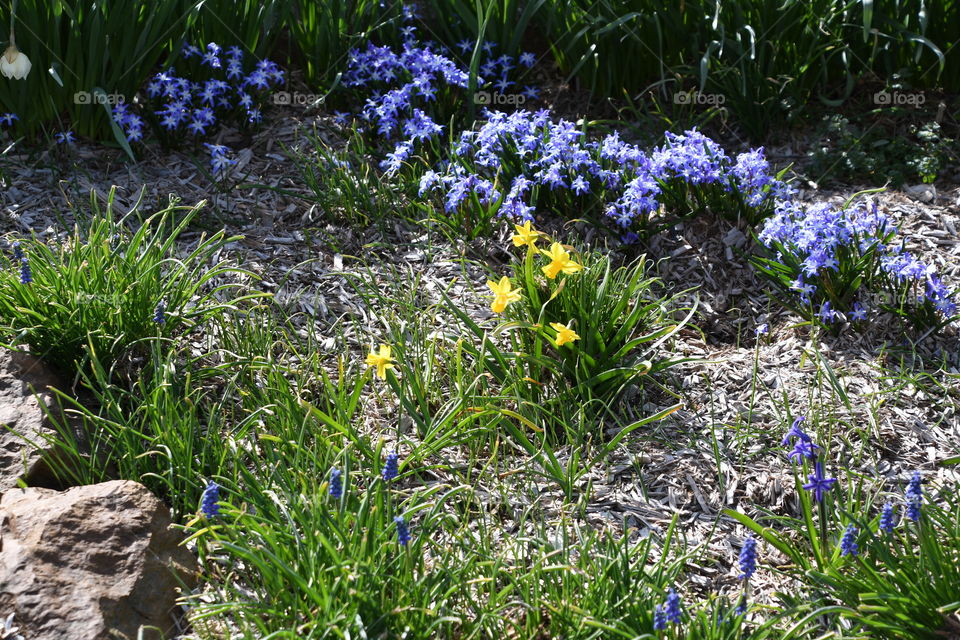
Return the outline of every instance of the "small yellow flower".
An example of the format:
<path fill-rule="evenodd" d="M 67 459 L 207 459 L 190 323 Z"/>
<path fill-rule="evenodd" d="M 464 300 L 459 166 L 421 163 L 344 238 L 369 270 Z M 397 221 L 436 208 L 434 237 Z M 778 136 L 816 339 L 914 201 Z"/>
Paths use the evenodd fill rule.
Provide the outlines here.
<path fill-rule="evenodd" d="M 562 346 L 567 343 L 575 341 L 580 339 L 580 336 L 576 333 L 567 325 L 560 323 L 554 322 L 550 324 L 551 328 L 557 331 L 557 335 L 556 342 L 558 347 Z"/>
<path fill-rule="evenodd" d="M 502 313 L 510 303 L 519 301 L 521 298 L 519 289 L 512 289 L 510 279 L 504 275 L 498 283 L 488 280 L 487 284 L 494 294 L 494 298 L 491 305 L 491 310 L 495 313 Z"/>
<path fill-rule="evenodd" d="M 515 247 L 526 246 L 533 248 L 542 233 L 532 228 L 530 220 L 521 225 L 514 225 L 517 234 L 512 236 L 512 240 Z"/>
<path fill-rule="evenodd" d="M 377 376 L 384 380 L 386 376 L 386 369 L 394 367 L 394 360 L 391 356 L 391 347 L 388 345 L 381 345 L 378 353 L 372 350 L 370 354 L 366 357 L 366 364 L 371 367 L 375 367 Z"/>
<path fill-rule="evenodd" d="M 543 266 L 542 270 L 548 279 L 555 279 L 561 271 L 566 274 L 572 274 L 581 270 L 583 266 L 576 262 L 570 259 L 569 254 L 560 243 L 554 242 L 549 251 L 541 251 L 547 256 L 551 258 L 550 264 Z"/>

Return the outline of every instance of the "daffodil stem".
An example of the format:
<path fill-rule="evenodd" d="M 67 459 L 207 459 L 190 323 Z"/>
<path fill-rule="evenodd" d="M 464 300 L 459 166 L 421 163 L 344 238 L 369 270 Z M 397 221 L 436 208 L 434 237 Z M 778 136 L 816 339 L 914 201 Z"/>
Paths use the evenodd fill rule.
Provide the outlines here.
<path fill-rule="evenodd" d="M 12 0 L 10 19 L 9 43 L 11 47 L 16 48 L 14 27 L 15 17 L 18 1 L 19 0 Z"/>

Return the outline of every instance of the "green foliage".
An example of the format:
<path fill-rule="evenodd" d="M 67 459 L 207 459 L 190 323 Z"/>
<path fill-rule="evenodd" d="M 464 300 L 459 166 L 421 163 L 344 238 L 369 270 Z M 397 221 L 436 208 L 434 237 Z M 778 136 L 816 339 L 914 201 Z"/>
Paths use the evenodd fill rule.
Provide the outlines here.
<path fill-rule="evenodd" d="M 498 55 L 506 54 L 514 57 L 526 49 L 530 29 L 542 19 L 544 13 L 554 10 L 547 0 L 429 0 L 429 17 L 436 25 L 438 34 L 442 40 L 452 43 L 467 39 L 475 42 L 479 39 L 496 43 Z"/>
<path fill-rule="evenodd" d="M 874 73 L 884 78 L 907 76 L 917 83 L 932 87 L 940 80 L 955 86 L 958 71 L 955 53 L 948 64 L 945 52 L 951 51 L 958 18 L 957 2 L 947 2 L 935 12 L 919 2 L 844 2 L 839 0 L 789 1 L 779 4 L 762 1 L 727 3 L 699 0 L 665 4 L 648 0 L 567 0 L 551 4 L 543 19 L 551 50 L 562 69 L 578 77 L 585 88 L 602 96 L 636 96 L 653 86 L 668 99 L 693 86 L 703 93 L 719 95 L 753 139 L 763 138 L 775 124 L 798 117 L 815 101 L 836 106 L 851 96 L 857 76 Z"/>
<path fill-rule="evenodd" d="M 89 357 L 108 367 L 136 344 L 149 337 L 171 335 L 179 329 L 191 327 L 237 302 L 220 302 L 221 295 L 236 287 L 219 281 L 222 276 L 239 271 L 221 263 L 208 268 L 207 263 L 223 245 L 238 238 L 227 238 L 222 231 L 202 240 L 187 256 L 179 257 L 175 251 L 175 241 L 203 206 L 179 207 L 173 201 L 169 207 L 139 222 L 136 208 L 121 219 L 114 218 L 112 192 L 102 213 L 94 195 L 91 203 L 92 215 L 60 246 L 32 240 L 21 240 L 22 250 L 32 273 L 32 283 L 21 283 L 21 265 L 13 262 L 11 255 L 3 255 L 0 276 L 0 321 L 5 331 L 62 370 L 68 371 L 81 366 Z M 165 322 L 157 324 L 153 318 L 159 303 L 165 302 Z"/>
<path fill-rule="evenodd" d="M 385 179 L 369 160 L 371 150 L 362 136 L 352 131 L 344 145 L 336 147 L 326 142 L 316 131 L 306 137 L 305 148 L 288 149 L 288 155 L 293 161 L 302 182 L 312 193 L 308 198 L 317 205 L 326 220 L 364 227 L 374 223 L 381 224 L 398 216 L 410 220 L 418 220 L 422 214 L 420 204 L 411 193 L 415 185 Z"/>
<path fill-rule="evenodd" d="M 903 640 L 940 638 L 954 634 L 960 629 L 960 502 L 957 498 L 957 487 L 946 486 L 929 504 L 923 504 L 921 519 L 915 524 L 898 509 L 900 522 L 895 531 L 888 533 L 878 529 L 879 518 L 863 514 L 861 522 L 860 550 L 857 556 L 840 565 L 833 565 L 822 571 L 810 571 L 810 581 L 827 589 L 830 597 L 844 606 L 840 614 L 872 637 Z"/>
<path fill-rule="evenodd" d="M 130 101 L 161 59 L 183 33 L 192 2 L 157 2 L 153 0 L 133 0 L 121 2 L 81 2 L 77 0 L 18 0 L 14 26 L 17 47 L 30 58 L 33 68 L 25 80 L 14 80 L 0 76 L 0 110 L 15 113 L 20 117 L 16 131 L 31 133 L 65 115 L 67 123 L 61 122 L 60 127 L 72 129 L 77 135 L 111 139 L 114 135 L 108 102 L 122 100 Z M 10 3 L 1 3 L 0 8 L 0 25 L 10 25 Z"/>
<path fill-rule="evenodd" d="M 209 43 L 216 43 L 225 48 L 235 45 L 241 46 L 245 52 L 253 53 L 259 57 L 269 57 L 279 37 L 281 36 L 289 0 L 203 0 L 196 3 L 190 16 L 187 31 L 190 43 L 201 47 Z"/>
<path fill-rule="evenodd" d="M 397 26 L 403 2 L 382 3 L 378 0 L 338 0 L 330 2 L 317 2 L 313 0 L 287 0 L 284 4 L 285 20 L 300 66 L 304 69 L 306 80 L 327 90 L 338 84 L 340 75 L 346 67 L 348 51 L 352 48 L 365 46 L 375 32 L 380 38 L 388 36 L 387 24 Z"/>
<path fill-rule="evenodd" d="M 542 275 L 538 262 L 550 262 L 532 247 L 528 247 L 522 262 L 515 262 L 515 276 L 526 294 L 512 317 L 536 327 L 536 332 L 518 332 L 524 353 L 539 354 L 547 353 L 558 362 L 558 371 L 581 404 L 594 400 L 607 408 L 618 400 L 629 385 L 648 375 L 652 376 L 681 361 L 669 356 L 669 340 L 691 315 L 676 325 L 666 316 L 674 301 L 656 296 L 657 279 L 647 277 L 645 257 L 627 266 L 612 267 L 610 257 L 595 251 L 583 252 L 583 270 L 551 281 Z M 566 325 L 580 335 L 578 340 L 557 347 L 555 324 Z"/>
<path fill-rule="evenodd" d="M 865 128 L 859 126 L 846 117 L 836 114 L 824 118 L 818 133 L 818 141 L 812 155 L 814 161 L 813 168 L 819 180 L 827 179 L 858 183 L 866 183 L 879 186 L 889 184 L 900 186 L 908 182 L 932 183 L 957 156 L 957 148 L 954 140 L 945 136 L 937 122 L 928 122 L 919 126 L 910 124 L 905 131 L 890 130 L 876 122 Z"/>

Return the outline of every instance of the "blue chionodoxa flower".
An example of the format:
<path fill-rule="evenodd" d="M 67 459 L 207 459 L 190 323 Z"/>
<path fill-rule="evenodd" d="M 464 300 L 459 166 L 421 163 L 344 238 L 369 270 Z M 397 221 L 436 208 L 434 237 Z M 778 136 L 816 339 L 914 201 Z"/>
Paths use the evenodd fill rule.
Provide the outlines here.
<path fill-rule="evenodd" d="M 812 495 L 816 502 L 822 502 L 824 496 L 827 491 L 831 490 L 836 482 L 836 478 L 826 478 L 824 472 L 823 463 L 819 461 L 815 463 L 814 472 L 808 476 L 808 483 L 802 486 L 806 490 L 811 491 Z"/>

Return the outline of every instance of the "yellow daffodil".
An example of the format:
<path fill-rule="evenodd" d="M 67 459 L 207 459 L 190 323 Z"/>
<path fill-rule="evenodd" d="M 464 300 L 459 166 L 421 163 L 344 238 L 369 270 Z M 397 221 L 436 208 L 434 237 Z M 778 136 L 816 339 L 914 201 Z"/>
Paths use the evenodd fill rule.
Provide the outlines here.
<path fill-rule="evenodd" d="M 562 346 L 567 343 L 575 341 L 580 339 L 580 336 L 576 333 L 567 325 L 560 323 L 554 322 L 549 325 L 557 332 L 556 343 L 558 347 Z"/>
<path fill-rule="evenodd" d="M 497 284 L 488 280 L 487 284 L 494 294 L 494 298 L 491 305 L 491 310 L 495 313 L 502 313 L 510 303 L 519 301 L 521 298 L 519 289 L 512 289 L 510 280 L 507 276 L 503 276 Z"/>
<path fill-rule="evenodd" d="M 372 350 L 370 354 L 366 357 L 366 364 L 371 367 L 375 367 L 377 376 L 384 380 L 386 376 L 386 369 L 394 367 L 394 360 L 391 356 L 391 347 L 388 345 L 381 345 L 378 353 Z"/>
<path fill-rule="evenodd" d="M 541 268 L 548 279 L 554 279 L 561 271 L 566 274 L 572 274 L 581 270 L 583 266 L 576 262 L 570 259 L 569 254 L 560 243 L 554 242 L 551 246 L 549 251 L 543 251 L 542 253 L 551 258 L 551 263 Z"/>
<path fill-rule="evenodd" d="M 542 233 L 532 228 L 530 221 L 526 221 L 523 225 L 514 225 L 515 229 L 517 233 L 511 237 L 515 247 L 520 247 L 525 245 L 533 248 Z"/>

